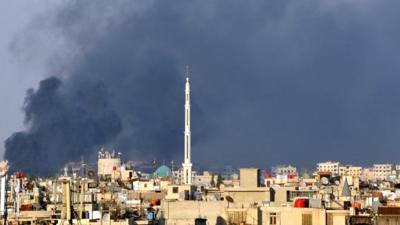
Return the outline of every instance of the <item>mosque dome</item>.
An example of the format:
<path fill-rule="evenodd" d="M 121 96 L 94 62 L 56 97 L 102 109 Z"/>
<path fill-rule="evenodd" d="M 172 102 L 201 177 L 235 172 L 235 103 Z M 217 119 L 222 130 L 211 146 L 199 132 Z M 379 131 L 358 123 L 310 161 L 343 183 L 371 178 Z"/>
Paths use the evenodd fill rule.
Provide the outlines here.
<path fill-rule="evenodd" d="M 154 176 L 160 178 L 164 178 L 171 177 L 172 173 L 172 170 L 168 167 L 165 165 L 160 166 L 156 171 L 155 170 Z"/>

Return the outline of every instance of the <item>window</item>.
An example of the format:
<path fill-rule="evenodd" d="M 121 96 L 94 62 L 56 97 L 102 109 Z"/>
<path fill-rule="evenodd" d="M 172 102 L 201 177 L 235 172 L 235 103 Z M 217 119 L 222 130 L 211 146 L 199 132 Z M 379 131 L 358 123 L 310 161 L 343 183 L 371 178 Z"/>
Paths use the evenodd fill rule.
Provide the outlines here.
<path fill-rule="evenodd" d="M 178 193 L 178 187 L 173 187 L 173 193 Z"/>
<path fill-rule="evenodd" d="M 186 125 L 188 126 L 189 125 L 189 121 L 188 116 L 189 116 L 189 112 L 190 111 L 186 110 L 186 123 L 187 121 Z"/>
<path fill-rule="evenodd" d="M 275 212 L 270 212 L 272 213 L 268 213 L 267 217 L 268 215 L 268 217 L 267 221 L 269 222 L 268 225 L 278 225 L 279 223 L 279 214 Z"/>
<path fill-rule="evenodd" d="M 189 145 L 189 140 L 187 135 L 186 138 L 186 157 L 189 157 L 188 153 Z"/>
<path fill-rule="evenodd" d="M 312 214 L 302 214 L 302 225 L 312 225 Z"/>

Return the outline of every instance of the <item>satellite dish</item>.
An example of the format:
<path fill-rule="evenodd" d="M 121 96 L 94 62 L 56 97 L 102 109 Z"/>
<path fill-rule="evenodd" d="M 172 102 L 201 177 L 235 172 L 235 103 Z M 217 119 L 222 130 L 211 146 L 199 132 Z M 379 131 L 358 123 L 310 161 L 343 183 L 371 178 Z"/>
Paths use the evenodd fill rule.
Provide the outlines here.
<path fill-rule="evenodd" d="M 321 183 L 324 185 L 328 185 L 329 183 L 329 179 L 326 177 L 322 177 L 321 179 Z"/>
<path fill-rule="evenodd" d="M 339 180 L 335 180 L 335 184 L 338 185 L 340 185 L 340 181 Z"/>

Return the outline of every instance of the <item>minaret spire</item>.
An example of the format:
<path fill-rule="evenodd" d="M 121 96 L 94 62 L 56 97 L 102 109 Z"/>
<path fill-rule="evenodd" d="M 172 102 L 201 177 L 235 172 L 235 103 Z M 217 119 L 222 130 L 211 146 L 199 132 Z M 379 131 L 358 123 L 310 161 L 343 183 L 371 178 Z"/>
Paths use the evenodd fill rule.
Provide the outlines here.
<path fill-rule="evenodd" d="M 189 68 L 190 67 L 186 66 L 186 74 L 185 95 L 185 121 L 184 142 L 184 161 L 182 165 L 183 167 L 183 183 L 186 184 L 192 184 L 192 172 L 191 153 L 191 126 L 190 124 L 191 120 L 190 115 L 191 117 L 190 106 L 190 91 L 189 72 Z"/>

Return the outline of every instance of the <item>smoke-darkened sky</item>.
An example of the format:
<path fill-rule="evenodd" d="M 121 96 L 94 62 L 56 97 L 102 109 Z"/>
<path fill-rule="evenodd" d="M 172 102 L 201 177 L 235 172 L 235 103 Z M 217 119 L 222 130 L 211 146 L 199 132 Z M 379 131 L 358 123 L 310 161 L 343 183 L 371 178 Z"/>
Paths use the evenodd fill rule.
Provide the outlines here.
<path fill-rule="evenodd" d="M 21 157 L 35 157 L 55 163 L 33 171 L 40 173 L 54 170 L 62 163 L 94 155 L 100 146 L 115 148 L 123 152 L 127 159 L 147 159 L 155 157 L 161 160 L 181 159 L 183 150 L 183 97 L 185 64 L 191 67 L 193 122 L 193 162 L 199 165 L 269 166 L 286 163 L 312 168 L 316 162 L 323 160 L 337 160 L 347 163 L 366 165 L 376 162 L 396 162 L 399 157 L 400 135 L 400 66 L 399 62 L 400 40 L 398 1 L 348 0 L 323 0 L 189 1 L 178 0 L 174 1 L 68 1 L 39 14 L 15 35 L 9 46 L 13 56 L 21 61 L 21 66 L 41 64 L 44 68 L 43 80 L 28 92 L 23 109 L 26 128 L 10 136 L 6 142 L 6 157 L 17 166 L 22 164 Z M 24 169 L 29 170 L 33 165 L 27 165 Z"/>
<path fill-rule="evenodd" d="M 0 137 L 2 143 L 15 130 L 23 128 L 23 119 L 21 109 L 22 104 L 25 94 L 26 89 L 36 86 L 38 81 L 46 76 L 46 69 L 37 64 L 30 64 L 29 68 L 22 64 L 18 60 L 9 49 L 10 42 L 14 40 L 16 34 L 23 30 L 37 14 L 53 8 L 57 4 L 53 1 L 46 0 L 42 1 L 11 1 L 13 2 L 4 1 L 0 2 L 0 25 L 1 29 L 0 34 L 0 99 L 1 106 L 0 115 L 1 120 Z M 4 152 L 4 147 L 1 143 L 0 147 L 0 154 L 2 159 Z"/>

